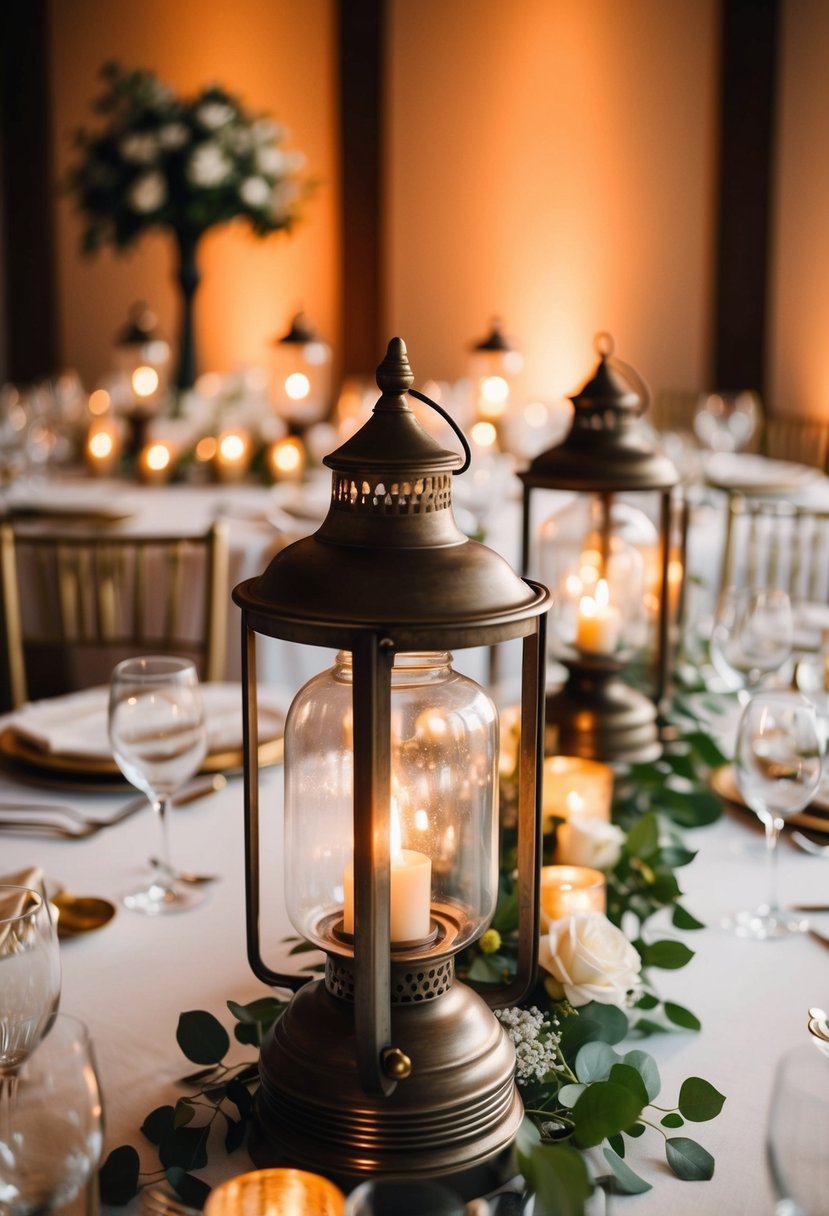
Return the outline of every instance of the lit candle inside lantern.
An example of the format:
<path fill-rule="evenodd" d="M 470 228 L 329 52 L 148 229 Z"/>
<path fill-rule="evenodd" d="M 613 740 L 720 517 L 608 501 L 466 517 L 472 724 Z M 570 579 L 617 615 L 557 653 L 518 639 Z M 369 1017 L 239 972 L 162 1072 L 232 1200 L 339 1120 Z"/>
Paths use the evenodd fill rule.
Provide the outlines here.
<path fill-rule="evenodd" d="M 273 1167 L 244 1173 L 215 1186 L 209 1194 L 204 1208 L 205 1216 L 279 1216 L 307 1216 L 311 1212 L 320 1216 L 343 1216 L 345 1209 L 345 1198 L 342 1192 L 326 1178 L 306 1171 L 287 1167 Z"/>
<path fill-rule="evenodd" d="M 606 887 L 604 873 L 591 867 L 566 865 L 542 866 L 540 902 L 542 921 L 549 922 L 570 914 L 597 911 L 604 913 L 606 909 Z"/>
<path fill-rule="evenodd" d="M 422 940 L 428 937 L 431 930 L 431 860 L 425 853 L 401 847 L 401 832 L 396 803 L 392 800 L 390 831 L 390 943 L 396 943 Z M 343 909 L 343 933 L 354 934 L 354 867 L 351 863 L 345 867 L 343 875 L 344 904 Z"/>
<path fill-rule="evenodd" d="M 545 820 L 554 816 L 567 821 L 572 817 L 593 818 L 609 822 L 612 797 L 614 775 L 611 766 L 592 760 L 579 757 L 558 755 L 547 757 L 544 762 L 543 775 L 543 813 Z"/>
<path fill-rule="evenodd" d="M 154 397 L 159 387 L 160 381 L 159 375 L 155 368 L 147 365 L 141 365 L 134 369 L 131 376 L 131 386 L 135 397 L 141 400 L 148 400 Z"/>
<path fill-rule="evenodd" d="M 606 579 L 599 579 L 596 585 L 595 596 L 587 595 L 582 596 L 579 602 L 576 637 L 576 647 L 584 652 L 599 654 L 610 654 L 615 650 L 619 640 L 621 624 L 619 612 L 609 601 L 608 585 Z"/>

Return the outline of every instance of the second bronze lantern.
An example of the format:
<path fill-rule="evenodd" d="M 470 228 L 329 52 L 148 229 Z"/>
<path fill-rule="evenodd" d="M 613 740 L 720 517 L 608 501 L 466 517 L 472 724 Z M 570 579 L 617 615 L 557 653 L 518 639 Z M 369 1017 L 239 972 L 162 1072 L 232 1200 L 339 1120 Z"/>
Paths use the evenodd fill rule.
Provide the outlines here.
<path fill-rule="evenodd" d="M 632 368 L 612 358 L 613 340 L 604 333 L 595 341 L 600 364 L 572 399 L 574 410 L 571 428 L 564 441 L 539 454 L 519 476 L 523 482 L 522 571 L 529 569 L 531 545 L 531 495 L 533 490 L 569 491 L 573 501 L 554 517 L 545 568 L 543 552 L 538 555 L 539 572 L 551 591 L 550 630 L 552 654 L 567 670 L 566 682 L 546 699 L 547 751 L 613 762 L 654 759 L 660 752 L 658 709 L 667 687 L 670 656 L 669 625 L 675 594 L 676 561 L 672 565 L 673 496 L 680 479 L 671 461 L 655 447 L 638 421 L 648 403 L 647 389 Z M 647 693 L 625 679 L 648 648 Z M 631 500 L 646 502 L 655 496 L 658 501 L 656 526 Z"/>
<path fill-rule="evenodd" d="M 515 1085 L 513 1048 L 489 1005 L 516 1004 L 535 982 L 539 929 L 539 821 L 546 588 L 518 577 L 502 558 L 458 530 L 452 512 L 452 477 L 462 463 L 459 454 L 441 448 L 418 423 L 406 400 L 413 379 L 403 342 L 394 338 L 377 374 L 381 394 L 367 423 L 324 461 L 333 471 L 329 512 L 317 532 L 280 551 L 263 574 L 236 587 L 234 598 L 242 610 L 248 951 L 252 969 L 264 982 L 293 989 L 297 994 L 262 1046 L 251 1154 L 257 1165 L 292 1165 L 325 1173 L 347 1187 L 372 1174 L 445 1179 L 468 1198 L 490 1188 L 504 1176 L 523 1109 Z M 256 634 L 339 650 L 334 667 L 303 686 L 290 708 L 285 729 L 285 881 L 289 915 L 297 932 L 327 955 L 323 981 L 273 971 L 262 958 L 261 893 L 276 860 L 261 856 L 256 724 Z M 449 651 L 523 639 L 518 827 L 519 964 L 513 982 L 484 997 L 455 979 L 455 955 L 485 931 L 497 899 L 497 713 L 485 690 L 453 671 Z"/>

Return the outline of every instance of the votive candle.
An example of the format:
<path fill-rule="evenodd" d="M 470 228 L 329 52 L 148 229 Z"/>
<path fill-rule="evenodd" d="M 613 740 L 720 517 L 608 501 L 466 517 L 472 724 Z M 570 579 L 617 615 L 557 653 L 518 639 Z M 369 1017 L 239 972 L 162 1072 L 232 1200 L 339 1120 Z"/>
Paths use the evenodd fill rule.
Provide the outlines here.
<path fill-rule="evenodd" d="M 610 821 L 614 775 L 612 767 L 598 761 L 574 756 L 556 755 L 545 758 L 543 769 L 543 813 L 545 820 L 554 817 L 567 821 L 574 816 Z"/>
<path fill-rule="evenodd" d="M 540 902 L 542 922 L 547 928 L 550 922 L 570 914 L 597 911 L 604 913 L 606 909 L 606 883 L 604 874 L 600 871 L 589 867 L 568 865 L 552 865 L 542 867 Z"/>

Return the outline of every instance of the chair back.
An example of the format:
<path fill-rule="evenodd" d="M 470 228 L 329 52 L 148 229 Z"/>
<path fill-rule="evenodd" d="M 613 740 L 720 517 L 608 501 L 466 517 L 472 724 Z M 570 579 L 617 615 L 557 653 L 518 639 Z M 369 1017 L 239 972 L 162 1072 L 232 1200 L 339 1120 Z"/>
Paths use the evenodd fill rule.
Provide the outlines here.
<path fill-rule="evenodd" d="M 751 499 L 739 494 L 732 494 L 729 499 L 725 541 L 720 582 L 720 590 L 729 585 L 762 586 L 779 586 L 788 592 L 793 601 L 829 602 L 829 511 L 802 506 L 771 499 Z"/>
<path fill-rule="evenodd" d="M 204 534 L 167 536 L 75 534 L 7 523 L 0 526 L 0 579 L 7 662 L 8 693 L 11 705 L 107 681 L 116 661 L 133 654 L 168 653 L 192 656 L 203 680 L 219 680 L 223 675 L 226 644 L 228 593 L 228 551 L 227 524 L 218 520 Z"/>
<path fill-rule="evenodd" d="M 829 421 L 801 416 L 771 416 L 766 419 L 762 442 L 762 453 L 772 458 L 796 462 L 820 468 L 825 471 L 829 470 Z"/>

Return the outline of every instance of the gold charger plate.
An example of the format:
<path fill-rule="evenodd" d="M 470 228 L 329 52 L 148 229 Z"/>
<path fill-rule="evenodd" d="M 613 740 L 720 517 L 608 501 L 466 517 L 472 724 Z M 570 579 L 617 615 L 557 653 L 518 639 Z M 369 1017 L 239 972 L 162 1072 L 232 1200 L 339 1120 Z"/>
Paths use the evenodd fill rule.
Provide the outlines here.
<path fill-rule="evenodd" d="M 786 825 L 804 828 L 810 831 L 829 834 L 829 802 L 820 793 L 804 811 L 794 813 L 786 818 Z M 718 795 L 733 805 L 752 814 L 742 797 L 737 784 L 733 766 L 727 765 L 713 771 L 711 775 L 711 786 Z"/>
<path fill-rule="evenodd" d="M 18 775 L 50 784 L 76 783 L 81 782 L 94 789 L 120 788 L 127 783 L 115 761 L 111 757 L 71 755 L 44 750 L 10 726 L 0 733 L 0 761 Z M 269 736 L 259 743 L 259 767 L 268 767 L 281 763 L 283 756 L 283 737 L 284 717 L 280 712 L 261 709 L 260 732 Z M 220 772 L 243 767 L 243 750 L 239 747 L 214 750 L 208 753 L 199 771 L 207 774 Z M 278 721 L 278 734 L 274 728 Z"/>

